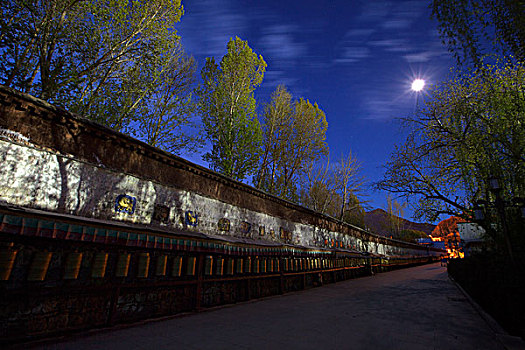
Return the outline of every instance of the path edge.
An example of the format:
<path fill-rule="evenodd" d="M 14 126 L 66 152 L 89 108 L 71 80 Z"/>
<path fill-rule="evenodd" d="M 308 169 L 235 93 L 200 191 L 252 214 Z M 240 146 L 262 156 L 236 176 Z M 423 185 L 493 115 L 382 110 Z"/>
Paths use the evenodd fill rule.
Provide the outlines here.
<path fill-rule="evenodd" d="M 475 310 L 485 322 L 494 333 L 496 338 L 505 349 L 510 350 L 525 350 L 525 342 L 522 338 L 517 336 L 513 336 L 507 333 L 499 323 L 490 315 L 484 310 L 481 307 L 463 288 L 459 283 L 455 281 L 453 277 L 447 272 L 448 278 L 460 291 Z"/>

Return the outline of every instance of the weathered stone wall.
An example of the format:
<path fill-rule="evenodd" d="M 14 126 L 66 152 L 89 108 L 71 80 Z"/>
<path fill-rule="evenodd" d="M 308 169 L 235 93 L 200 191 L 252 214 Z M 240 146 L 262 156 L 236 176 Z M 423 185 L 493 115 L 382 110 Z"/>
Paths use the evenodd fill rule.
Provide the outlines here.
<path fill-rule="evenodd" d="M 285 243 L 307 247 L 325 247 L 334 244 L 341 248 L 355 249 L 382 255 L 415 255 L 426 254 L 426 250 L 414 249 L 385 244 L 381 241 L 366 241 L 362 236 L 335 232 L 306 223 L 299 223 L 240 207 L 198 194 L 140 178 L 134 175 L 117 172 L 52 152 L 0 139 L 0 156 L 3 166 L 0 176 L 0 200 L 10 204 L 56 212 L 63 212 L 77 216 L 120 221 L 138 224 L 158 226 L 178 232 L 197 232 L 212 237 L 222 236 L 235 237 L 239 240 L 260 241 L 268 241 L 274 243 Z M 116 211 L 118 199 L 120 195 L 127 195 L 135 202 L 131 212 Z M 165 217 L 160 217 L 156 212 L 160 207 L 165 209 Z"/>
<path fill-rule="evenodd" d="M 7 88 L 0 86 L 0 128 L 7 130 L 0 142 L 0 158 L 4 164 L 0 172 L 0 200 L 12 204 L 87 217 L 115 220 L 179 231 L 203 233 L 211 237 L 221 236 L 313 247 L 341 248 L 387 255 L 427 255 L 430 251 L 416 245 L 386 239 L 270 195 L 150 146 L 129 137 Z"/>

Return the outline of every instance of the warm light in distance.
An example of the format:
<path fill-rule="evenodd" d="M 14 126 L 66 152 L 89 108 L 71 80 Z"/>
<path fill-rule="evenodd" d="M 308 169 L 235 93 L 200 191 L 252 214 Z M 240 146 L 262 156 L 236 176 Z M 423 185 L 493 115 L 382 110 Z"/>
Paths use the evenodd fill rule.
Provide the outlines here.
<path fill-rule="evenodd" d="M 425 81 L 421 79 L 416 79 L 412 82 L 411 89 L 414 91 L 418 92 L 422 90 L 425 84 Z"/>

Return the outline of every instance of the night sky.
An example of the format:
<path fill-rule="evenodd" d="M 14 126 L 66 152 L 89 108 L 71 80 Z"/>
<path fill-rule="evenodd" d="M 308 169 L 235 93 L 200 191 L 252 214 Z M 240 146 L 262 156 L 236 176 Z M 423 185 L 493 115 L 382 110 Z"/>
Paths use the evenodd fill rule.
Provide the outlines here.
<path fill-rule="evenodd" d="M 263 84 L 255 93 L 259 104 L 269 101 L 269 96 L 278 84 L 285 84 L 295 98 L 303 97 L 319 104 L 326 114 L 328 125 L 327 140 L 333 161 L 350 150 L 362 164 L 362 173 L 370 183 L 381 179 L 383 172 L 382 165 L 387 161 L 394 146 L 404 141 L 406 130 L 402 129 L 397 118 L 414 114 L 417 107 L 424 103 L 427 86 L 447 79 L 454 60 L 438 36 L 436 21 L 430 19 L 429 1 L 297 1 L 183 0 L 185 14 L 177 25 L 185 50 L 197 60 L 199 73 L 207 57 L 214 56 L 218 62 L 226 52 L 226 45 L 230 37 L 240 36 L 258 54 L 263 56 L 268 65 Z M 386 194 L 366 189 L 363 199 L 368 200 L 370 208 L 386 208 Z M 421 93 L 411 91 L 410 86 L 415 77 L 425 79 L 427 84 Z M 207 165 L 197 156 L 183 156 L 199 164 Z M 409 218 L 412 214 L 408 208 L 405 217 Z"/>

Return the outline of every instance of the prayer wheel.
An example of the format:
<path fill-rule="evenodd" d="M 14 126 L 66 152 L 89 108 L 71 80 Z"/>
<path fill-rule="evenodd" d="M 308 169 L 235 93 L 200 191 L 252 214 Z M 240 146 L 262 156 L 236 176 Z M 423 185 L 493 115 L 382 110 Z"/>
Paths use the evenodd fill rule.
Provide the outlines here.
<path fill-rule="evenodd" d="M 67 255 L 67 256 L 65 264 L 64 279 L 77 279 L 80 270 L 82 259 L 83 254 L 78 252 L 72 252 Z"/>
<path fill-rule="evenodd" d="M 107 264 L 108 256 L 108 254 L 103 252 L 98 252 L 100 253 L 96 253 L 93 261 L 92 272 L 92 277 L 95 278 L 102 278 L 105 276 Z"/>
<path fill-rule="evenodd" d="M 187 260 L 187 267 L 186 274 L 190 276 L 196 275 L 195 274 L 195 269 L 196 261 L 196 257 L 188 257 Z"/>
<path fill-rule="evenodd" d="M 18 251 L 11 248 L 13 244 L 11 243 L 9 247 L 5 248 L 0 251 L 0 280 L 8 280 L 10 276 Z"/>
<path fill-rule="evenodd" d="M 172 271 L 171 273 L 172 277 L 179 277 L 181 276 L 182 264 L 182 256 L 177 256 L 173 258 Z"/>
<path fill-rule="evenodd" d="M 150 256 L 149 253 L 140 253 L 139 256 L 137 272 L 137 277 L 142 278 L 147 278 L 149 273 Z"/>
<path fill-rule="evenodd" d="M 127 277 L 129 272 L 129 267 L 130 263 L 131 255 L 127 253 L 123 253 L 119 255 L 117 262 L 116 273 L 115 273 L 117 277 Z"/>
<path fill-rule="evenodd" d="M 205 272 L 204 270 L 205 275 L 212 275 L 213 271 L 213 257 L 211 256 L 206 256 L 205 263 Z"/>
<path fill-rule="evenodd" d="M 156 263 L 156 275 L 159 276 L 164 276 L 166 273 L 167 261 L 167 257 L 166 255 L 162 255 L 158 257 Z"/>
<path fill-rule="evenodd" d="M 30 281 L 44 281 L 53 253 L 51 252 L 44 252 L 40 251 L 35 253 L 32 263 L 30 267 L 27 279 Z"/>

